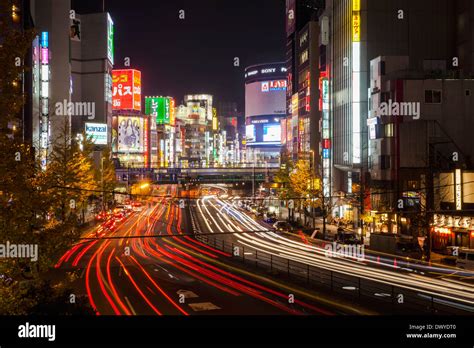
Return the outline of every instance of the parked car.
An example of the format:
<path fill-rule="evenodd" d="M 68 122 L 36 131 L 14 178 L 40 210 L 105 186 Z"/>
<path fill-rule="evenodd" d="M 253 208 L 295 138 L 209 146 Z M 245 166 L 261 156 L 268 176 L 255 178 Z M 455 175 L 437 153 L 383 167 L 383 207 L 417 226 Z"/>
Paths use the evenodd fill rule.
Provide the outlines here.
<path fill-rule="evenodd" d="M 421 259 L 423 255 L 423 252 L 421 248 L 418 243 L 407 241 L 399 241 L 396 245 L 396 255 L 407 257 L 414 259 Z"/>
<path fill-rule="evenodd" d="M 273 224 L 273 228 L 277 231 L 282 232 L 288 232 L 292 230 L 292 226 L 286 221 L 278 221 Z"/>
<path fill-rule="evenodd" d="M 341 228 L 338 228 L 336 237 L 336 241 L 343 244 L 360 244 L 361 242 L 356 233 L 352 231 L 348 231 Z"/>
<path fill-rule="evenodd" d="M 272 223 L 272 224 L 276 222 L 277 220 L 275 215 L 273 214 L 264 214 L 264 222 L 268 223 Z"/>
<path fill-rule="evenodd" d="M 456 262 L 456 266 L 462 269 L 470 270 L 474 270 L 474 249 L 468 249 L 460 248 Z"/>

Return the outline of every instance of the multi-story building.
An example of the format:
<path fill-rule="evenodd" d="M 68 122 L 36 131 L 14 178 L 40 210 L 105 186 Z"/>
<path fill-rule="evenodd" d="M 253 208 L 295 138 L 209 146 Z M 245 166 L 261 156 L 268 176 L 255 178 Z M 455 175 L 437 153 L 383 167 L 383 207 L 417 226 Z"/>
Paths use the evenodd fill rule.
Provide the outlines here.
<path fill-rule="evenodd" d="M 369 113 L 370 61 L 379 56 L 408 56 L 408 70 L 421 71 L 428 66 L 441 60 L 446 62 L 446 68 L 456 71 L 457 76 L 467 73 L 472 65 L 472 33 L 472 14 L 473 10 L 472 2 L 462 0 L 458 1 L 446 0 L 435 1 L 421 0 L 403 3 L 394 1 L 356 0 L 327 0 L 324 11 L 320 13 L 320 24 L 329 23 L 329 30 L 321 29 L 321 39 L 329 43 L 325 50 L 329 88 L 329 97 L 330 149 L 332 165 L 332 195 L 338 198 L 334 200 L 335 208 L 334 212 L 355 222 L 357 226 L 361 210 L 369 208 L 367 200 L 363 199 L 367 192 L 368 155 L 369 155 L 367 119 Z"/>
<path fill-rule="evenodd" d="M 184 147 L 181 156 L 180 161 L 183 167 L 207 167 L 213 165 L 214 161 L 213 154 L 213 148 L 214 140 L 212 126 L 214 116 L 212 104 L 213 100 L 212 95 L 200 94 L 193 95 L 184 95 L 184 106 L 180 107 L 178 111 L 178 116 L 184 123 Z"/>
<path fill-rule="evenodd" d="M 320 1 L 310 1 L 288 0 L 286 4 L 286 33 L 287 37 L 286 54 L 286 66 L 288 71 L 287 110 L 286 124 L 282 124 L 284 150 L 293 162 L 303 160 L 307 162 L 318 181 L 322 179 L 322 191 L 325 197 L 330 197 L 331 188 L 331 171 L 329 107 L 329 76 L 326 52 L 327 41 L 322 39 L 328 28 L 327 21 L 319 22 L 318 15 L 322 10 L 324 4 Z"/>
<path fill-rule="evenodd" d="M 151 140 L 150 131 L 152 127 L 156 129 L 156 123 L 151 122 L 152 117 L 142 114 L 141 71 L 134 69 L 120 69 L 112 71 L 112 103 L 113 107 L 112 130 L 112 153 L 114 158 L 117 158 L 121 166 L 148 168 L 151 160 L 150 149 Z"/>
<path fill-rule="evenodd" d="M 25 62 L 32 68 L 25 75 L 25 91 L 27 98 L 24 115 L 24 139 L 34 146 L 43 166 L 47 166 L 47 159 L 53 144 L 58 137 L 66 136 L 70 139 L 77 139 L 76 135 L 85 131 L 89 133 L 98 146 L 98 151 L 104 145 L 110 143 L 109 129 L 111 121 L 111 78 L 110 74 L 113 62 L 113 21 L 107 13 L 100 13 L 81 16 L 72 12 L 70 0 L 31 0 L 22 2 L 23 15 L 26 20 L 25 27 L 34 28 L 38 35 L 33 39 L 31 55 Z"/>
<path fill-rule="evenodd" d="M 451 210 L 461 217 L 466 214 L 457 210 L 466 209 L 474 203 L 474 199 L 468 195 L 459 200 L 459 205 L 454 205 L 454 197 L 448 187 L 454 192 L 454 186 L 465 184 L 461 192 L 472 191 L 471 185 L 464 180 L 457 182 L 455 173 L 469 175 L 461 172 L 467 169 L 473 169 L 474 143 L 470 134 L 464 130 L 474 127 L 472 112 L 474 108 L 474 79 L 457 79 L 455 71 L 446 69 L 447 62 L 443 60 L 424 60 L 424 71 L 409 70 L 409 58 L 405 56 L 381 56 L 370 61 L 370 84 L 368 130 L 368 172 L 370 176 L 371 195 L 370 208 L 379 214 L 374 214 L 374 230 L 390 232 L 399 232 L 406 234 L 422 235 L 426 226 L 420 225 L 418 221 L 423 213 L 444 210 Z M 430 220 L 432 213 L 425 215 L 425 220 Z M 467 227 L 464 232 L 469 235 Z"/>
<path fill-rule="evenodd" d="M 221 133 L 225 131 L 225 136 L 221 142 L 222 148 L 224 152 L 220 157 L 220 163 L 228 165 L 235 164 L 240 162 L 241 138 L 241 133 L 240 135 L 238 125 L 242 115 L 237 109 L 237 103 L 233 102 L 220 102 L 217 106 L 217 111 L 219 119 L 219 126 Z"/>
<path fill-rule="evenodd" d="M 84 15 L 75 14 L 75 19 L 71 19 L 71 72 L 72 76 L 71 83 L 71 101 L 76 105 L 81 105 L 81 108 L 75 108 L 79 111 L 86 111 L 72 117 L 72 134 L 82 133 L 90 127 L 101 127 L 106 130 L 111 129 L 112 115 L 112 72 L 114 60 L 114 48 L 113 39 L 114 25 L 109 13 L 95 13 Z M 105 146 L 111 142 L 111 132 L 106 132 L 104 141 L 97 141 L 97 145 Z"/>
<path fill-rule="evenodd" d="M 245 117 L 246 131 L 245 131 L 247 154 L 247 161 L 256 165 L 278 166 L 279 162 L 281 147 L 281 119 L 285 117 L 286 113 L 285 98 L 287 87 L 287 81 L 286 76 L 287 70 L 284 63 L 269 63 L 250 66 L 245 69 Z"/>
<path fill-rule="evenodd" d="M 171 97 L 145 97 L 145 114 L 149 116 L 152 127 L 151 129 L 150 138 L 152 143 L 151 152 L 151 167 L 157 167 L 161 168 L 166 167 L 174 167 L 177 165 L 176 148 L 176 114 L 175 99 Z"/>

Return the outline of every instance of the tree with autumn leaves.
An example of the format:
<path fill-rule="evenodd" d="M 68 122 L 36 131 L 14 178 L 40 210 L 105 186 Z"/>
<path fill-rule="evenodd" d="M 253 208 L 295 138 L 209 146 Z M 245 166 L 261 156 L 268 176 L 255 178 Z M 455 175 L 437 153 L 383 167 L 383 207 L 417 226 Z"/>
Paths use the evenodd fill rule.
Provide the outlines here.
<path fill-rule="evenodd" d="M 91 157 L 91 146 L 86 140 L 81 148 L 70 136 L 70 128 L 66 121 L 63 134 L 53 140 L 46 170 L 42 169 L 32 146 L 23 142 L 22 121 L 21 117 L 25 99 L 22 89 L 22 76 L 32 68 L 22 65 L 36 33 L 29 31 L 25 31 L 13 24 L 9 15 L 11 11 L 11 0 L 0 0 L 0 13 L 7 14 L 0 16 L 0 152 L 0 245 L 17 244 L 38 245 L 38 259 L 18 258 L 2 258 L 0 265 L 0 314 L 44 314 L 50 311 L 59 314 L 84 313 L 84 307 L 67 304 L 67 279 L 53 285 L 47 281 L 47 275 L 56 263 L 61 255 L 77 241 L 81 233 L 78 216 L 81 205 L 86 203 L 92 192 L 100 187 L 94 178 L 94 169 Z"/>

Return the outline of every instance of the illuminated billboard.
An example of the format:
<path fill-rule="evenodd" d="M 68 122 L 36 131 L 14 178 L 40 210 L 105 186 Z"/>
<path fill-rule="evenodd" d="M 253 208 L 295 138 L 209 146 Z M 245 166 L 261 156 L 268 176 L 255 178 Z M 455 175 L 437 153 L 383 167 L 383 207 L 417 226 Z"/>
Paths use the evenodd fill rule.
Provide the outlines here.
<path fill-rule="evenodd" d="M 252 142 L 254 142 L 256 138 L 255 125 L 246 125 L 246 139 L 247 143 Z"/>
<path fill-rule="evenodd" d="M 279 91 L 285 90 L 286 92 L 287 85 L 287 81 L 285 80 L 275 80 L 273 81 L 267 81 L 261 82 L 261 90 L 262 92 Z"/>
<path fill-rule="evenodd" d="M 263 125 L 263 142 L 275 142 L 280 143 L 281 141 L 281 125 L 279 124 L 267 124 Z"/>
<path fill-rule="evenodd" d="M 212 108 L 213 112 L 212 127 L 213 131 L 217 131 L 218 129 L 218 123 L 217 110 L 216 108 Z"/>
<path fill-rule="evenodd" d="M 175 121 L 175 102 L 173 98 L 169 97 L 145 97 L 145 114 L 151 116 L 155 118 L 157 124 L 170 124 L 174 125 Z"/>
<path fill-rule="evenodd" d="M 188 112 L 187 117 L 188 119 L 193 120 L 199 121 L 199 123 L 205 123 L 206 121 L 206 111 L 205 107 L 202 107 L 200 102 L 187 102 Z"/>
<path fill-rule="evenodd" d="M 110 16 L 110 14 L 107 14 L 107 58 L 113 66 L 114 62 L 114 24 Z"/>
<path fill-rule="evenodd" d="M 122 70 L 112 70 L 112 100 L 113 110 L 132 110 L 141 111 L 141 72 L 134 69 L 126 69 Z"/>
<path fill-rule="evenodd" d="M 85 123 L 85 130 L 86 136 L 90 138 L 94 144 L 99 145 L 107 145 L 107 124 L 97 123 Z"/>
<path fill-rule="evenodd" d="M 273 81 L 246 83 L 245 90 L 245 113 L 246 117 L 264 115 L 286 115 L 286 81 L 280 80 L 275 80 Z"/>
<path fill-rule="evenodd" d="M 117 146 L 118 152 L 127 153 L 141 153 L 145 152 L 145 119 L 141 117 L 129 116 L 118 116 L 118 125 Z"/>
<path fill-rule="evenodd" d="M 170 98 L 170 125 L 173 126 L 174 126 L 176 122 L 175 107 L 176 107 L 174 98 Z"/>

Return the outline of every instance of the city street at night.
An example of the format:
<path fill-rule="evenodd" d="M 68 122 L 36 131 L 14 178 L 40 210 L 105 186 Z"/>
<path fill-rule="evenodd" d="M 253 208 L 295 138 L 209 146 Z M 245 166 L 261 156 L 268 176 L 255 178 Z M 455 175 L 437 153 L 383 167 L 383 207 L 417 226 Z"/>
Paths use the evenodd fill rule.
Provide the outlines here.
<path fill-rule="evenodd" d="M 343 347 L 474 346 L 474 142 L 470 133 L 474 126 L 474 0 L 461 0 L 73 0 L 0 0 L 0 348 L 22 346 L 174 346 Z"/>

